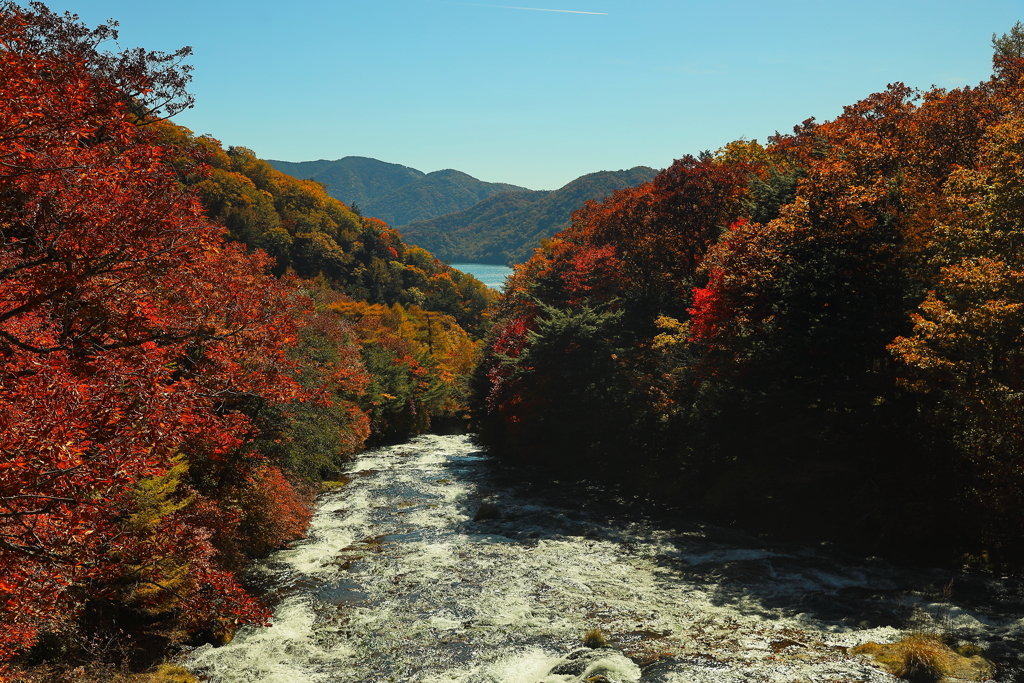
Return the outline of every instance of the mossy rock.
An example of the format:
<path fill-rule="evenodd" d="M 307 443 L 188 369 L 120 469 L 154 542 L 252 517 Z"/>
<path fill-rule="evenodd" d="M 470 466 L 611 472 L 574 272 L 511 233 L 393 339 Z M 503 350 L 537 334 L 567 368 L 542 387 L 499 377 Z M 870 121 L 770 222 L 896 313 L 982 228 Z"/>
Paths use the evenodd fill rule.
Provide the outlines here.
<path fill-rule="evenodd" d="M 485 503 L 480 506 L 473 518 L 475 522 L 491 520 L 497 520 L 502 518 L 502 514 L 499 508 L 493 504 Z"/>
<path fill-rule="evenodd" d="M 952 683 L 956 681 L 988 681 L 993 675 L 993 665 L 977 653 L 967 657 L 960 654 L 944 643 L 940 637 L 929 634 L 912 634 L 895 643 L 881 644 L 870 642 L 851 649 L 851 653 L 868 655 L 893 675 L 913 683 Z"/>

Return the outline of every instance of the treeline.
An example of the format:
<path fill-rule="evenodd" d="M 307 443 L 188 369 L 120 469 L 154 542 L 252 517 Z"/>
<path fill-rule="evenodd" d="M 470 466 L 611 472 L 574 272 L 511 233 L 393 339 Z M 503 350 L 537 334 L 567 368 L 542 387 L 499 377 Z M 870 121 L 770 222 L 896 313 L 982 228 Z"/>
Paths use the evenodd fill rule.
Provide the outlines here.
<path fill-rule="evenodd" d="M 177 644 L 227 639 L 241 623 L 266 623 L 270 613 L 238 580 L 252 559 L 303 536 L 319 480 L 331 477 L 368 440 L 416 433 L 443 419 L 461 419 L 491 293 L 481 283 L 404 244 L 396 232 L 326 196 L 322 186 L 283 176 L 242 148 L 227 149 L 165 121 L 189 105 L 187 48 L 172 54 L 102 48 L 117 37 L 114 24 L 90 28 L 37 2 L 24 8 L 5 0 L 0 9 L 0 679 L 94 680 L 150 666 Z"/>
<path fill-rule="evenodd" d="M 355 400 L 371 422 L 370 440 L 392 439 L 427 430 L 436 420 L 463 420 L 468 400 L 468 378 L 475 362 L 478 339 L 488 324 L 486 312 L 498 295 L 477 279 L 448 266 L 423 249 L 406 244 L 399 233 L 378 219 L 365 217 L 327 195 L 322 183 L 301 181 L 277 171 L 246 148 L 235 147 L 224 150 L 215 139 L 193 137 L 188 130 L 165 122 L 160 125 L 160 140 L 174 149 L 202 158 L 211 168 L 201 180 L 185 179 L 195 189 L 208 215 L 227 228 L 227 238 L 265 252 L 276 259 L 271 272 L 279 276 L 296 276 L 299 286 L 312 298 L 319 315 L 346 320 L 347 326 L 333 337 L 353 340 L 360 346 L 360 360 L 371 380 Z M 315 344 L 303 336 L 301 345 L 292 351 L 307 377 L 321 364 Z M 324 412 L 304 403 L 287 407 L 287 411 L 299 415 L 308 414 L 308 423 L 326 425 Z M 307 459 L 324 448 L 309 440 L 297 443 L 293 449 Z M 294 463 L 292 469 L 311 477 L 311 468 Z M 305 324 L 301 334 L 313 335 L 315 326 Z M 320 477 L 328 477 L 330 468 L 322 469 Z M 342 449 L 343 458 L 352 451 Z"/>
<path fill-rule="evenodd" d="M 830 122 L 805 121 L 790 134 L 777 134 L 764 145 L 740 139 L 713 153 L 680 159 L 650 182 L 574 213 L 572 224 L 518 267 L 503 296 L 476 385 L 484 434 L 507 458 L 560 471 L 561 476 L 612 478 L 657 498 L 770 531 L 841 540 L 863 548 L 991 566 L 1024 561 L 1024 215 L 1024 26 L 995 41 L 994 76 L 976 87 L 920 92 L 898 83 L 847 108 Z"/>
<path fill-rule="evenodd" d="M 277 171 L 246 148 L 235 147 L 224 150 L 215 139 L 193 136 L 188 130 L 165 122 L 160 125 L 160 141 L 178 151 L 202 158 L 211 168 L 201 180 L 186 179 L 196 192 L 209 216 L 227 228 L 227 238 L 265 252 L 276 260 L 271 272 L 280 277 L 295 277 L 321 313 L 347 321 L 346 333 L 361 346 L 360 361 L 372 380 L 356 401 L 371 420 L 370 440 L 392 439 L 427 430 L 436 420 L 462 420 L 467 405 L 468 383 L 480 337 L 488 324 L 486 312 L 498 295 L 474 277 L 446 265 L 422 248 L 406 245 L 399 233 L 378 219 L 365 217 L 327 195 L 323 185 L 315 181 L 301 181 Z M 319 364 L 315 356 L 307 358 L 299 349 L 297 360 L 302 367 Z M 312 443 L 302 443 L 295 450 L 307 453 L 317 452 Z M 311 412 L 310 405 L 290 406 L 288 411 Z M 449 341 L 433 344 L 439 334 Z M 315 420 L 323 424 L 322 412 Z"/>

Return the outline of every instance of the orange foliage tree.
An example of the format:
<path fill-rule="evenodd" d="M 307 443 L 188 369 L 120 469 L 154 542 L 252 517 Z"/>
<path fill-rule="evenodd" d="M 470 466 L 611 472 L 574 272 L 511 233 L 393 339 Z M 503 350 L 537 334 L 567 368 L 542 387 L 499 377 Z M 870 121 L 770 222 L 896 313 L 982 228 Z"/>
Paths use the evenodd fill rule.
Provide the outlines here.
<path fill-rule="evenodd" d="M 340 298 L 325 309 L 350 324 L 361 345 L 363 362 L 371 378 L 361 402 L 370 417 L 375 435 L 390 436 L 422 432 L 439 420 L 462 417 L 467 402 L 468 382 L 478 357 L 479 342 L 472 340 L 452 316 L 424 309 L 416 305 L 405 307 L 397 303 L 390 306 Z"/>

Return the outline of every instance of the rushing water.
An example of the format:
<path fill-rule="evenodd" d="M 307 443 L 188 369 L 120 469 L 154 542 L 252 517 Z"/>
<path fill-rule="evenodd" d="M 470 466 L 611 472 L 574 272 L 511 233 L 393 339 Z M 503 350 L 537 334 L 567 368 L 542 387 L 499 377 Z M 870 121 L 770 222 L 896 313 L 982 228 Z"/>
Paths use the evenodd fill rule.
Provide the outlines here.
<path fill-rule="evenodd" d="M 1020 656 L 1024 625 L 1018 588 L 1008 582 L 958 576 L 948 590 L 949 572 L 900 570 L 876 560 L 838 562 L 826 553 L 789 545 L 772 544 L 712 526 L 649 517 L 641 508 L 599 490 L 574 491 L 559 483 L 533 484 L 503 474 L 467 437 L 427 436 L 359 456 L 345 486 L 323 495 L 308 539 L 274 555 L 259 571 L 275 608 L 272 628 L 242 628 L 225 647 L 202 646 L 186 655 L 184 664 L 211 681 L 256 683 L 347 682 L 555 683 L 582 682 L 599 675 L 618 682 L 858 681 L 868 683 L 894 680 L 847 648 L 864 642 L 897 640 L 907 628 L 937 629 L 976 642 L 1004 661 Z M 602 628 L 612 648 L 581 651 L 581 637 L 593 628 Z"/>

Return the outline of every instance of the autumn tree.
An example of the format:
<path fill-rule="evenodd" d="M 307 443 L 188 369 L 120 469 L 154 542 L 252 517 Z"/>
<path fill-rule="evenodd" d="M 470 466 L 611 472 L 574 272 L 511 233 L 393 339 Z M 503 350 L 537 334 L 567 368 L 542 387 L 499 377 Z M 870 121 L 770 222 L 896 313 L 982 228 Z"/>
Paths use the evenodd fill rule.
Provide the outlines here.
<path fill-rule="evenodd" d="M 918 91 L 898 82 L 847 107 L 832 121 L 807 120 L 763 145 L 741 139 L 712 154 L 682 159 L 647 184 L 582 207 L 570 228 L 542 243 L 530 261 L 517 268 L 500 302 L 476 385 L 486 433 L 512 456 L 550 463 L 584 462 L 650 492 L 771 529 L 786 527 L 913 554 L 987 549 L 1008 558 L 1021 539 L 1020 416 L 1019 119 L 1022 63 L 1015 53 L 1019 26 L 995 41 L 994 78 L 975 87 Z M 573 448 L 546 447 L 569 433 Z M 832 511 L 808 520 L 807 510 Z"/>
<path fill-rule="evenodd" d="M 240 241 L 252 249 L 261 249 L 275 258 L 274 274 L 282 275 L 290 271 L 305 279 L 323 278 L 324 284 L 339 293 L 378 304 L 414 305 L 453 316 L 463 328 L 480 335 L 486 326 L 483 312 L 497 295 L 479 281 L 444 264 L 423 249 L 407 245 L 400 234 L 381 220 L 362 216 L 329 195 L 319 182 L 298 180 L 277 171 L 245 147 L 231 147 L 224 151 L 216 140 L 204 136 L 196 137 L 184 128 L 167 124 L 161 128 L 161 141 L 188 157 L 198 155 L 207 159 L 213 170 L 208 176 L 183 177 L 183 182 L 194 184 L 210 217 L 226 224 L 231 239 Z"/>
<path fill-rule="evenodd" d="M 292 378 L 286 348 L 296 337 L 300 298 L 268 274 L 269 258 L 224 242 L 224 231 L 207 220 L 197 199 L 179 182 L 182 174 L 204 174 L 200 159 L 183 160 L 176 150 L 156 144 L 156 121 L 189 106 L 185 49 L 170 55 L 135 50 L 103 52 L 103 42 L 116 38 L 115 23 L 89 30 L 72 15 L 56 15 L 37 2 L 25 9 L 6 1 L 0 8 L 0 390 L 0 659 L 31 645 L 43 629 L 56 629 L 127 581 L 146 586 L 143 601 L 171 604 L 190 630 L 265 618 L 266 614 L 217 561 L 199 501 L 171 482 L 155 493 L 148 483 L 172 476 L 180 452 L 197 443 L 206 444 L 210 458 L 223 459 L 248 439 L 253 423 L 237 406 L 254 395 L 276 403 L 297 398 L 300 389 Z M 148 549 L 159 548 L 162 559 L 147 560 Z"/>
<path fill-rule="evenodd" d="M 1019 59 L 1024 58 L 1024 25 L 1018 20 L 1009 32 L 998 37 L 994 32 L 992 36 L 992 44 L 996 58 L 1004 58 Z"/>
<path fill-rule="evenodd" d="M 661 356 L 650 348 L 660 316 L 685 317 L 694 287 L 704 279 L 698 270 L 709 248 L 741 210 L 747 181 L 747 163 L 683 157 L 646 184 L 618 191 L 601 203 L 589 202 L 573 215 L 572 226 L 541 245 L 533 257 L 510 278 L 476 382 L 482 405 L 484 431 L 495 447 L 525 457 L 565 464 L 586 460 L 591 470 L 614 469 L 616 455 L 626 448 L 641 453 L 630 466 L 640 472 L 670 437 L 659 412 L 671 404 L 668 380 L 660 368 Z"/>
<path fill-rule="evenodd" d="M 934 261 L 940 269 L 918 309 L 910 315 L 914 328 L 892 342 L 889 349 L 901 363 L 900 384 L 920 398 L 919 429 L 928 436 L 931 450 L 946 457 L 965 485 L 958 496 L 964 518 L 994 558 L 1020 562 L 1021 513 L 1024 508 L 1024 479 L 1021 474 L 1022 392 L 1024 388 L 1024 338 L 1021 333 L 1024 325 L 1024 203 L 1020 200 L 1024 179 L 1024 119 L 1021 115 L 1023 60 L 1008 61 L 1005 50 L 997 54 L 1001 69 L 994 108 L 1005 113 L 988 129 L 976 166 L 966 166 L 951 174 L 944 187 L 944 196 L 956 213 L 933 236 Z"/>
<path fill-rule="evenodd" d="M 473 341 L 452 316 L 427 310 L 415 305 L 404 307 L 398 303 L 388 306 L 340 298 L 326 306 L 326 311 L 351 325 L 360 344 L 362 361 L 370 376 L 369 383 L 359 402 L 370 418 L 374 435 L 379 438 L 393 438 L 424 432 L 433 424 L 450 419 L 461 420 L 466 408 L 469 377 L 477 361 L 479 342 Z"/>

